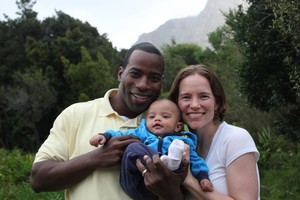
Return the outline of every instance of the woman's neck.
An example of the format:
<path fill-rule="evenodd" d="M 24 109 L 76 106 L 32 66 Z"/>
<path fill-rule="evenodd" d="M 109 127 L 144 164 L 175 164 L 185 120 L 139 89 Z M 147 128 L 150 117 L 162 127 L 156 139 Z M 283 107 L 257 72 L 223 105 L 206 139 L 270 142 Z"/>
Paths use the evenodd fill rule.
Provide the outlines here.
<path fill-rule="evenodd" d="M 208 153 L 214 136 L 220 124 L 219 122 L 216 123 L 212 122 L 211 124 L 207 126 L 200 130 L 197 130 L 198 141 L 197 146 L 197 152 L 201 157 L 205 159 Z"/>

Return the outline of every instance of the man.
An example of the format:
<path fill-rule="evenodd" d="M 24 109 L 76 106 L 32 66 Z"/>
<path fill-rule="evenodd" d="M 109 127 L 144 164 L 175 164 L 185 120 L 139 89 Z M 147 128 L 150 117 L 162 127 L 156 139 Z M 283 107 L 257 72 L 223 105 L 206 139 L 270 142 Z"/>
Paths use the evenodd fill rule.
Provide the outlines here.
<path fill-rule="evenodd" d="M 119 165 L 124 151 L 127 145 L 133 142 L 139 142 L 138 138 L 129 135 L 112 138 L 107 144 L 102 147 L 96 148 L 89 145 L 89 138 L 93 135 L 97 133 L 106 131 L 107 129 L 124 130 L 137 127 L 141 118 L 152 102 L 158 98 L 162 86 L 164 66 L 164 59 L 158 49 L 151 44 L 147 43 L 140 43 L 130 48 L 126 54 L 118 73 L 119 87 L 108 91 L 103 98 L 96 99 L 88 102 L 74 104 L 65 109 L 56 119 L 48 137 L 37 153 L 31 172 L 30 183 L 32 187 L 36 192 L 49 191 L 55 191 L 65 189 L 65 196 L 67 200 L 98 199 L 106 199 L 121 200 L 130 198 L 123 191 L 119 185 Z M 152 187 L 153 192 L 160 196 L 160 188 Z M 179 188 L 179 182 L 173 186 L 168 186 Z"/>

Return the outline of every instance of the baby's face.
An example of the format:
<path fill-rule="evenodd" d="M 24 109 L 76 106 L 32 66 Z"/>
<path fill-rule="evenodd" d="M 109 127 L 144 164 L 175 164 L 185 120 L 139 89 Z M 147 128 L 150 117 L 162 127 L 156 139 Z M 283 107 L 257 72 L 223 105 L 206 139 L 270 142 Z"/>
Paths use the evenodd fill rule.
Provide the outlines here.
<path fill-rule="evenodd" d="M 152 133 L 156 135 L 163 136 L 172 133 L 177 132 L 182 128 L 178 129 L 179 119 L 180 115 L 177 107 L 174 103 L 167 100 L 163 100 L 161 101 L 154 101 L 149 108 L 146 120 L 146 126 L 148 130 Z"/>

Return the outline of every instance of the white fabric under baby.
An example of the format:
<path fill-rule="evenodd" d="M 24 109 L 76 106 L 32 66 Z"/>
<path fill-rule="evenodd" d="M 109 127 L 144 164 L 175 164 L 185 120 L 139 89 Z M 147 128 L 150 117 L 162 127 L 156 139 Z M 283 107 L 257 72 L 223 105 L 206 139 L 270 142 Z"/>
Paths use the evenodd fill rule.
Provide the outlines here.
<path fill-rule="evenodd" d="M 169 169 L 173 171 L 179 168 L 184 150 L 184 142 L 178 139 L 174 139 L 168 149 L 168 155 L 164 155 L 160 158 L 162 161 L 167 167 Z"/>

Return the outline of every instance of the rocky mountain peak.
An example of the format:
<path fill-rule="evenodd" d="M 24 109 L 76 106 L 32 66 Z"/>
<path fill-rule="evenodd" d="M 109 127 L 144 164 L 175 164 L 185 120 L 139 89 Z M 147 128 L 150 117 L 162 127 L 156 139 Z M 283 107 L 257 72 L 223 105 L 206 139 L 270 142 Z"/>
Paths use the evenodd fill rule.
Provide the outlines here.
<path fill-rule="evenodd" d="M 140 35 L 136 43 L 143 42 L 150 42 L 160 48 L 165 44 L 171 44 L 171 40 L 175 40 L 177 44 L 182 43 L 194 43 L 204 48 L 210 46 L 208 40 L 207 34 L 213 31 L 218 27 L 224 25 L 225 19 L 223 13 L 227 13 L 231 9 L 235 9 L 241 4 L 244 6 L 248 5 L 245 0 L 208 0 L 206 5 L 204 9 L 196 16 L 192 16 L 183 18 L 176 19 L 172 19 L 168 21 L 160 26 L 155 30 L 149 33 L 145 33 Z"/>

